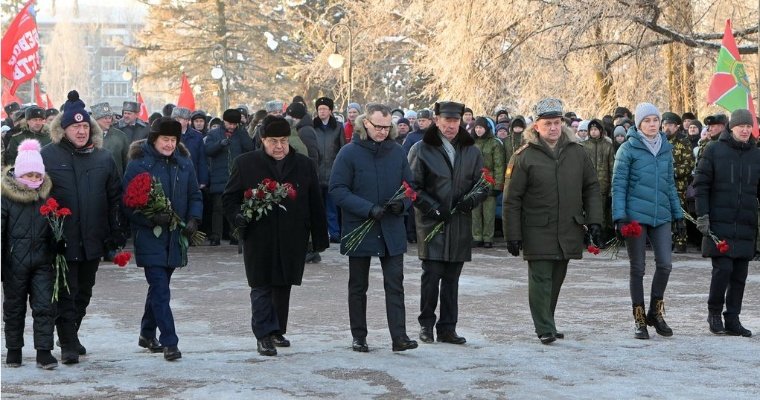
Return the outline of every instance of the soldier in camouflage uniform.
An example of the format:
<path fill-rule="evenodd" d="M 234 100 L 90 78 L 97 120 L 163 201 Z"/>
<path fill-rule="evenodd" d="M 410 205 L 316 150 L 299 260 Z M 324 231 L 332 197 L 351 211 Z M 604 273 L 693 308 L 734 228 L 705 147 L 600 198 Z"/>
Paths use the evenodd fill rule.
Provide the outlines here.
<path fill-rule="evenodd" d="M 611 183 L 615 152 L 613 142 L 605 133 L 602 123 L 597 119 L 593 119 L 588 124 L 588 130 L 589 134 L 588 139 L 582 143 L 596 170 L 600 189 L 603 222 L 602 243 L 597 243 L 598 246 L 606 242 L 613 235 L 613 223 L 611 213 Z"/>
<path fill-rule="evenodd" d="M 524 117 L 518 114 L 511 122 L 509 126 L 509 134 L 502 140 L 504 148 L 506 162 L 508 162 L 515 151 L 523 145 L 523 132 L 526 127 L 526 123 Z"/>
<path fill-rule="evenodd" d="M 674 168 L 675 182 L 681 206 L 684 210 L 686 206 L 686 192 L 691 180 L 694 167 L 694 159 L 691 144 L 682 129 L 682 124 L 681 119 L 678 115 L 671 112 L 665 112 L 662 116 L 662 131 L 666 133 L 668 141 L 673 147 Z M 685 253 L 687 250 L 687 236 L 685 232 L 680 235 L 674 232 L 673 240 L 676 253 Z"/>
<path fill-rule="evenodd" d="M 503 147 L 499 140 L 494 137 L 487 119 L 483 117 L 478 117 L 475 122 L 474 133 L 475 145 L 480 151 L 482 155 L 484 163 L 484 167 L 491 171 L 496 182 L 495 186 L 491 188 L 489 194 L 481 204 L 473 209 L 472 214 L 472 225 L 473 239 L 475 246 L 489 248 L 493 247 L 493 242 L 496 207 L 496 198 L 500 193 L 503 187 L 504 177 L 504 173 L 506 165 Z"/>

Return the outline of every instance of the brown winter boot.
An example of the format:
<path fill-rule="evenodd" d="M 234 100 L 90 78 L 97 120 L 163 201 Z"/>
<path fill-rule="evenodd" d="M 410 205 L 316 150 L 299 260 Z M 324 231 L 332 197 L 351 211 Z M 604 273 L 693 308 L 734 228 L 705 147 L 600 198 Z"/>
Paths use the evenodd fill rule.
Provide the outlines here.
<path fill-rule="evenodd" d="M 673 331 L 667 324 L 664 319 L 664 302 L 662 298 L 652 298 L 649 311 L 647 314 L 646 321 L 647 325 L 655 327 L 657 333 L 662 336 L 669 337 L 673 335 Z"/>
<path fill-rule="evenodd" d="M 644 303 L 640 304 L 633 304 L 633 313 L 635 324 L 634 338 L 638 339 L 650 339 L 649 335 L 647 325 L 644 308 Z"/>

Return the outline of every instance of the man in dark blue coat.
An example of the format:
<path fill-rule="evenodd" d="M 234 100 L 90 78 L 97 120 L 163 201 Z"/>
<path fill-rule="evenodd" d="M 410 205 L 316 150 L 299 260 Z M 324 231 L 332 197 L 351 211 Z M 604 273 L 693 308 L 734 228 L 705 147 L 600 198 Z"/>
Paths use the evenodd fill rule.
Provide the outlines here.
<path fill-rule="evenodd" d="M 63 226 L 66 243 L 66 258 L 69 270 L 67 278 L 69 290 L 60 287 L 56 325 L 62 351 L 61 359 L 64 364 L 78 363 L 80 355 L 85 354 L 86 350 L 80 343 L 77 335 L 91 298 L 99 262 L 106 249 L 115 249 L 124 246 L 125 238 L 119 215 L 121 195 L 121 175 L 110 152 L 103 148 L 103 134 L 98 124 L 92 122 L 77 91 L 70 91 L 62 113 L 50 125 L 52 142 L 44 147 L 41 152 L 47 172 L 54 184 L 50 196 L 58 201 L 61 206 L 69 208 L 73 213 Z"/>
<path fill-rule="evenodd" d="M 743 327 L 739 319 L 746 280 L 748 273 L 748 261 L 754 257 L 757 231 L 757 210 L 760 191 L 760 150 L 756 146 L 756 139 L 752 137 L 753 117 L 747 109 L 733 111 L 730 121 L 730 131 L 724 131 L 718 140 L 706 148 L 697 166 L 694 184 L 696 191 L 697 227 L 703 235 L 702 250 L 704 257 L 711 257 L 713 268 L 708 300 L 708 318 L 709 328 L 712 333 L 748 337 L 752 335 L 751 331 Z M 728 248 L 721 250 L 712 237 L 727 243 Z M 724 326 L 721 315 L 725 303 Z"/>
<path fill-rule="evenodd" d="M 222 194 L 229 178 L 230 172 L 230 167 L 238 155 L 255 150 L 253 142 L 244 129 L 239 126 L 242 116 L 238 109 L 228 109 L 223 114 L 223 125 L 210 131 L 204 139 L 206 155 L 209 159 L 209 191 L 211 195 L 212 211 L 212 232 L 209 238 L 211 246 L 220 246 L 224 223 L 224 210 L 222 204 Z"/>
<path fill-rule="evenodd" d="M 404 181 L 411 182 L 411 172 L 403 150 L 395 141 L 397 132 L 391 121 L 390 108 L 380 104 L 367 104 L 366 114 L 358 117 L 354 125 L 354 140 L 340 150 L 333 165 L 329 188 L 329 194 L 342 211 L 342 232 L 347 235 L 371 217 L 374 221 L 369 231 L 357 246 L 352 245 L 353 238 L 345 235 L 341 241 L 341 253 L 349 256 L 349 314 L 353 340 L 352 347 L 354 351 L 368 352 L 366 339 L 367 332 L 366 309 L 369 271 L 371 256 L 379 257 L 383 272 L 387 315 L 393 352 L 416 348 L 418 343 L 409 339 L 406 333 L 403 280 L 403 255 L 407 249 L 403 215 L 410 204 L 409 199 L 395 198 Z"/>

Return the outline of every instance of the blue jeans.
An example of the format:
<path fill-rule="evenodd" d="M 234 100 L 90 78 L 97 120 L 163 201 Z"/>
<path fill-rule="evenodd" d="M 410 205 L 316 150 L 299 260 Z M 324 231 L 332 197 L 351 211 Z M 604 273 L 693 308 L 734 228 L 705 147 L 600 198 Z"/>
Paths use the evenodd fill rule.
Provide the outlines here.
<path fill-rule="evenodd" d="M 626 238 L 626 246 L 630 261 L 630 291 L 633 305 L 644 304 L 643 278 L 645 274 L 646 242 L 648 237 L 654 251 L 656 269 L 653 276 L 650 299 L 662 299 L 667 285 L 672 267 L 672 244 L 671 223 L 665 223 L 656 227 L 641 224 L 642 232 L 640 236 Z"/>
<path fill-rule="evenodd" d="M 327 220 L 328 228 L 328 232 L 331 239 L 341 239 L 341 233 L 339 217 L 339 212 L 337 207 L 328 193 L 328 187 L 326 186 L 321 187 L 324 202 L 326 209 Z"/>
<path fill-rule="evenodd" d="M 177 346 L 178 342 L 178 338 L 176 334 L 173 316 L 170 306 L 170 290 L 169 286 L 171 277 L 175 269 L 171 268 L 156 267 L 144 267 L 144 272 L 149 286 L 145 306 L 144 314 L 142 318 L 140 335 L 146 338 L 155 338 L 157 328 L 161 331 L 159 342 L 164 346 Z"/>

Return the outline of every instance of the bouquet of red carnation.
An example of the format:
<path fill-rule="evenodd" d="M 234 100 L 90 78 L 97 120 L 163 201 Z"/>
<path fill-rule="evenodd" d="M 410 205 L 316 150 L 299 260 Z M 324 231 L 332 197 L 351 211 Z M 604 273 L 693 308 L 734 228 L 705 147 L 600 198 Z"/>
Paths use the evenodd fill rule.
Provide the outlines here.
<path fill-rule="evenodd" d="M 45 204 L 40 207 L 40 213 L 47 219 L 52 231 L 55 241 L 60 242 L 63 238 L 63 224 L 65 217 L 71 215 L 71 209 L 64 207 L 60 207 L 57 201 L 53 197 L 49 197 Z M 59 283 L 62 278 L 65 289 L 70 293 L 67 281 L 68 266 L 64 255 L 56 253 L 53 264 L 55 271 L 55 279 L 52 300 L 54 302 L 58 301 Z"/>
<path fill-rule="evenodd" d="M 146 171 L 135 176 L 129 183 L 124 194 L 124 204 L 142 214 L 147 218 L 163 213 L 171 215 L 168 230 L 171 231 L 178 228 L 184 229 L 187 225 L 172 208 L 170 199 L 166 196 L 161 183 L 157 178 L 153 177 Z M 183 265 L 186 264 L 187 249 L 189 244 L 199 245 L 203 243 L 206 238 L 204 232 L 197 231 L 189 238 L 182 234 L 179 235 L 179 240 L 182 251 Z M 157 225 L 153 229 L 153 233 L 157 238 L 161 235 L 163 228 Z"/>
<path fill-rule="evenodd" d="M 451 213 L 452 215 L 459 211 L 457 208 L 460 202 L 473 197 L 493 188 L 496 184 L 495 180 L 491 174 L 490 169 L 483 167 L 485 168 L 481 168 L 481 175 L 479 179 L 467 194 L 452 208 Z M 442 229 L 445 224 L 446 223 L 442 221 L 435 225 L 432 231 L 425 237 L 425 242 L 430 242 Z"/>
<path fill-rule="evenodd" d="M 620 233 L 624 239 L 627 238 L 632 238 L 639 237 L 642 233 L 642 228 L 639 222 L 634 220 L 620 227 Z M 609 254 L 611 259 L 616 259 L 619 252 L 619 249 L 622 242 L 619 237 L 614 237 L 604 244 L 605 252 Z M 599 254 L 600 250 L 592 243 L 592 245 L 598 252 L 593 252 L 590 245 L 588 250 L 593 254 Z"/>
<path fill-rule="evenodd" d="M 131 253 L 122 251 L 116 254 L 113 259 L 114 264 L 115 264 L 122 268 L 126 266 L 129 262 L 132 256 L 132 254 Z"/>
<path fill-rule="evenodd" d="M 272 210 L 275 205 L 286 211 L 286 207 L 280 204 L 286 197 L 294 201 L 297 196 L 297 192 L 291 183 L 282 183 L 266 178 L 258 184 L 256 188 L 249 188 L 244 193 L 244 199 L 240 209 L 243 216 L 249 222 L 254 219 L 258 221 Z M 234 234 L 239 237 L 239 228 L 236 228 Z"/>
<path fill-rule="evenodd" d="M 346 248 L 347 252 L 352 252 L 358 247 L 376 222 L 375 219 L 370 217 L 366 219 L 363 223 L 349 233 L 341 238 L 346 241 Z M 402 185 L 397 190 L 391 198 L 384 204 L 383 208 L 386 209 L 393 202 L 404 198 L 408 198 L 412 201 L 415 201 L 417 197 L 417 193 L 413 189 L 406 181 L 402 181 Z"/>
<path fill-rule="evenodd" d="M 708 231 L 709 235 L 715 244 L 718 251 L 722 254 L 727 253 L 730 249 L 730 247 L 726 240 L 720 240 L 712 231 Z M 697 225 L 697 221 L 690 214 L 684 210 L 682 210 L 685 219 Z"/>

